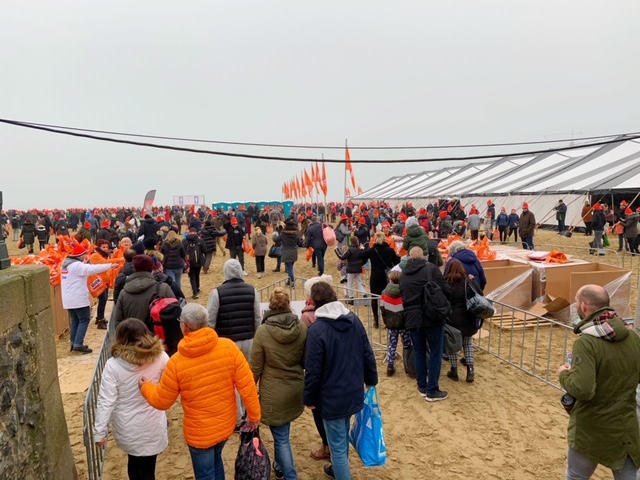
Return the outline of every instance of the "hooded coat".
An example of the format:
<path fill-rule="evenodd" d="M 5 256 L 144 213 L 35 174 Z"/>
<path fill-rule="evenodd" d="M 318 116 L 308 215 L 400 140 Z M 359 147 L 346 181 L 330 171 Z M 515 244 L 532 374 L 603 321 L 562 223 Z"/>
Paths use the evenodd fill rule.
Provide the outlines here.
<path fill-rule="evenodd" d="M 634 239 L 638 234 L 638 221 L 640 217 L 637 213 L 634 212 L 628 215 L 627 215 L 623 222 L 625 228 L 624 233 L 624 238 L 629 239 Z"/>
<path fill-rule="evenodd" d="M 184 413 L 183 420 L 184 437 L 189 446 L 204 449 L 209 448 L 229 438 L 232 434 L 236 424 L 236 397 L 235 392 L 237 388 L 245 407 L 250 422 L 260 422 L 261 412 L 256 387 L 251 370 L 242 352 L 231 340 L 219 337 L 213 329 L 204 327 L 198 330 L 190 332 L 179 342 L 178 352 L 169 359 L 158 386 L 150 382 L 144 383 L 140 389 L 141 395 L 154 407 L 160 410 L 168 410 L 180 395 Z"/>
<path fill-rule="evenodd" d="M 316 310 L 316 320 L 308 330 L 306 350 L 304 389 L 304 405 L 319 407 L 323 419 L 329 420 L 343 418 L 354 414 L 362 410 L 364 402 L 364 385 L 373 386 L 378 384 L 378 378 L 375 357 L 365 329 L 359 318 L 338 301 L 323 305 Z"/>
<path fill-rule="evenodd" d="M 300 238 L 298 230 L 291 226 L 287 226 L 278 236 L 278 241 L 282 241 L 282 252 L 281 259 L 282 263 L 295 263 L 298 258 L 298 246 Z"/>
<path fill-rule="evenodd" d="M 451 257 L 451 259 L 458 259 L 462 264 L 467 274 L 471 274 L 479 285 L 482 291 L 483 290 L 487 282 L 484 270 L 474 251 L 465 248 L 454 253 Z M 444 274 L 446 277 L 450 263 L 450 259 L 445 266 Z"/>
<path fill-rule="evenodd" d="M 127 278 L 124 287 L 120 293 L 113 314 L 113 319 L 114 329 L 121 322 L 126 319 L 131 317 L 139 319 L 146 323 L 149 316 L 149 305 L 156 292 L 156 285 L 159 285 L 158 292 L 158 298 L 176 298 L 171 289 L 166 283 L 159 283 L 150 272 L 143 271 L 134 273 Z"/>
<path fill-rule="evenodd" d="M 257 330 L 251 351 L 250 364 L 255 380 L 259 385 L 259 393 L 262 416 L 262 423 L 269 426 L 280 426 L 290 423 L 303 413 L 304 357 L 307 334 L 307 328 L 291 310 L 270 310 L 265 313 L 263 324 Z"/>
<path fill-rule="evenodd" d="M 175 237 L 170 240 L 168 239 L 163 242 L 160 251 L 164 257 L 163 262 L 163 267 L 166 269 L 175 269 L 184 268 L 185 249 L 180 238 L 175 238 Z"/>
<path fill-rule="evenodd" d="M 577 400 L 570 414 L 568 429 L 568 443 L 570 447 L 593 461 L 615 470 L 621 469 L 628 454 L 636 465 L 640 465 L 640 436 L 636 411 L 636 388 L 640 380 L 640 337 L 634 332 L 627 329 L 622 321 L 615 316 L 606 321 L 616 334 L 612 339 L 601 335 L 593 324 L 594 319 L 612 309 L 606 308 L 597 311 L 577 324 L 573 332 L 581 335 L 573 344 L 573 359 L 571 368 L 560 373 L 559 378 L 561 386 Z"/>
<path fill-rule="evenodd" d="M 403 242 L 403 249 L 408 252 L 412 247 L 418 246 L 422 248 L 424 255 L 428 255 L 428 236 L 424 229 L 418 225 L 415 224 L 408 227 Z"/>
<path fill-rule="evenodd" d="M 159 240 L 158 233 L 157 235 L 158 228 L 156 220 L 150 217 L 151 218 L 145 218 L 143 222 L 142 222 L 138 231 L 138 237 L 142 236 L 146 239 L 152 238 L 157 243 Z"/>
<path fill-rule="evenodd" d="M 112 357 L 107 361 L 102 375 L 94 427 L 94 440 L 99 441 L 106 438 L 110 419 L 112 424 L 114 437 L 119 448 L 129 455 L 138 456 L 150 456 L 160 454 L 168 445 L 167 421 L 165 412 L 154 408 L 140 395 L 138 380 L 143 376 L 157 385 L 169 358 L 163 349 L 162 341 L 156 337 L 152 347 L 145 349 L 128 345 L 119 345 L 115 347 Z"/>

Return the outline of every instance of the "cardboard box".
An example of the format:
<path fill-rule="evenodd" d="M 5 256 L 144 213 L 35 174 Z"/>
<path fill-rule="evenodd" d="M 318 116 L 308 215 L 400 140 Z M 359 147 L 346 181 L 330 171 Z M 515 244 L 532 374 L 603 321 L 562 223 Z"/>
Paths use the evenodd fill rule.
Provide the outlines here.
<path fill-rule="evenodd" d="M 531 266 L 524 262 L 520 262 L 510 259 L 505 260 L 495 260 L 482 262 L 483 267 L 487 281 L 484 291 L 485 295 L 491 293 L 497 288 L 509 282 L 527 271 L 531 270 Z"/>
<path fill-rule="evenodd" d="M 532 269 L 528 268 L 517 276 L 496 287 L 492 291 L 484 295 L 490 300 L 499 302 L 503 304 L 522 309 L 528 309 L 531 304 L 532 274 Z M 486 269 L 484 274 L 487 275 Z M 510 272 L 514 273 L 515 271 Z"/>
<path fill-rule="evenodd" d="M 53 314 L 54 328 L 54 334 L 58 337 L 64 333 L 70 327 L 70 322 L 68 312 L 62 307 L 61 286 L 59 285 L 51 288 L 51 301 Z"/>

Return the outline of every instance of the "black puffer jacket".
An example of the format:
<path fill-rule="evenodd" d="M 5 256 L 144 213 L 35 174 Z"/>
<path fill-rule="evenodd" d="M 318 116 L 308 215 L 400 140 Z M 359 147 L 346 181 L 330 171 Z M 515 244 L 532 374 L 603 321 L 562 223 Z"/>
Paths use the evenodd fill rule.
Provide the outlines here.
<path fill-rule="evenodd" d="M 164 256 L 163 265 L 165 269 L 173 269 L 184 268 L 185 251 L 180 239 L 177 239 L 172 242 L 166 240 L 162 245 L 161 252 Z"/>
<path fill-rule="evenodd" d="M 366 251 L 362 250 L 357 247 L 351 246 L 345 253 L 341 254 L 339 250 L 335 250 L 336 255 L 341 259 L 347 261 L 347 273 L 353 274 L 362 273 L 362 268 L 365 261 Z"/>
<path fill-rule="evenodd" d="M 142 222 L 138 232 L 138 237 L 144 235 L 144 239 L 153 238 L 156 243 L 160 240 L 157 233 L 158 229 L 157 223 L 156 223 L 155 219 L 151 218 L 144 218 L 146 219 Z"/>
<path fill-rule="evenodd" d="M 35 238 L 35 228 L 33 223 L 29 222 L 30 223 L 26 223 L 22 226 L 21 235 L 20 235 L 26 245 L 34 244 Z"/>
<path fill-rule="evenodd" d="M 224 235 L 223 231 L 221 235 L 216 228 L 212 225 L 208 226 L 205 225 L 201 231 L 201 238 L 204 244 L 204 249 L 206 253 L 216 252 L 217 248 L 216 241 L 216 237 Z"/>
<path fill-rule="evenodd" d="M 306 231 L 305 236 L 306 240 L 305 243 L 305 247 L 311 247 L 315 250 L 326 249 L 327 245 L 324 240 L 323 233 L 322 224 L 318 222 L 314 222 L 309 224 Z"/>

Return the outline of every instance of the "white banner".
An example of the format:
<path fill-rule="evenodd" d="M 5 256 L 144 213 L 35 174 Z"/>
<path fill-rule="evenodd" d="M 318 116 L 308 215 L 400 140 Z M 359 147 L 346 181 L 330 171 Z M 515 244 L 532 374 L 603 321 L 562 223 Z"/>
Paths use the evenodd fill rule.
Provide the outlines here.
<path fill-rule="evenodd" d="M 205 197 L 202 193 L 202 195 L 173 195 L 173 206 L 188 206 L 192 205 L 201 206 L 206 205 Z"/>

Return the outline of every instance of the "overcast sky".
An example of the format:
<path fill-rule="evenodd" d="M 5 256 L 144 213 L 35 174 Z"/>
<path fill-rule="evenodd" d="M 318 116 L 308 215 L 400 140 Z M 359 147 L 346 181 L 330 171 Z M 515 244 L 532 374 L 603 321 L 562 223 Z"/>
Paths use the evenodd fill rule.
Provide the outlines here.
<path fill-rule="evenodd" d="M 137 133 L 231 141 L 341 146 L 347 138 L 351 146 L 451 144 L 545 140 L 640 131 L 638 84 L 640 76 L 640 2 L 630 1 L 413 1 L 332 0 L 319 3 L 299 1 L 154 1 L 4 0 L 0 13 L 0 118 Z M 156 204 L 171 203 L 173 195 L 205 194 L 207 202 L 281 199 L 281 183 L 311 164 L 236 159 L 134 147 L 73 138 L 0 124 L 0 190 L 4 191 L 4 208 L 140 205 L 147 190 L 157 189 Z M 365 191 L 391 176 L 436 168 L 434 164 L 354 165 L 356 179 Z M 290 150 L 195 144 L 195 148 L 310 158 L 345 158 L 342 150 Z M 420 150 L 374 152 L 351 150 L 352 159 L 394 159 L 468 153 Z M 329 200 L 342 200 L 344 167 L 328 164 Z"/>

